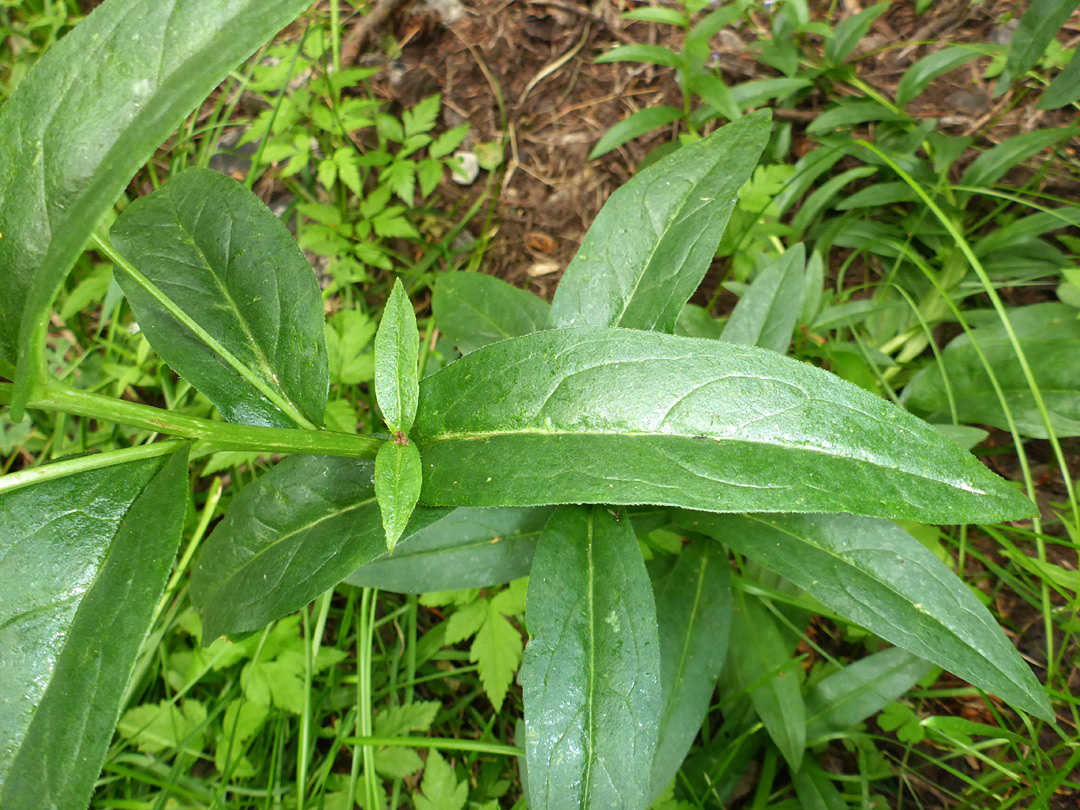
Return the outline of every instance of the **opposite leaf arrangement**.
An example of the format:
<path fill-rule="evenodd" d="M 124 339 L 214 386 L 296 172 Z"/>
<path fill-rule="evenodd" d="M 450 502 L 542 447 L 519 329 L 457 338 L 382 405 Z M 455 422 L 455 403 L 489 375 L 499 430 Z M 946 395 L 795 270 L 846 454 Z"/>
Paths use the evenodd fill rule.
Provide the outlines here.
<path fill-rule="evenodd" d="M 609 199 L 565 275 L 551 306 L 490 277 L 460 273 L 440 276 L 434 294 L 435 324 L 465 355 L 419 380 L 417 320 L 401 282 L 395 284 L 376 338 L 376 397 L 390 434 L 361 437 L 320 429 L 329 387 L 321 299 L 313 274 L 284 226 L 254 195 L 221 174 L 193 168 L 123 209 L 107 238 L 92 232 L 140 163 L 225 71 L 304 8 L 306 1 L 200 4 L 198 20 L 169 16 L 135 0 L 107 0 L 41 61 L 1 112 L 0 263 L 8 292 L 0 304 L 0 373 L 15 381 L 0 390 L 14 413 L 38 407 L 147 428 L 175 438 L 33 468 L 0 478 L 0 805 L 6 808 L 85 807 L 104 757 L 130 677 L 176 552 L 186 504 L 188 459 L 227 448 L 289 455 L 239 494 L 202 548 L 190 588 L 207 641 L 259 629 L 344 581 L 408 592 L 496 585 L 529 575 L 524 663 L 525 761 L 530 808 L 644 808 L 670 786 L 701 724 L 724 664 L 751 695 L 754 710 L 799 782 L 815 778 L 802 761 L 808 735 L 825 728 L 803 703 L 794 679 L 755 680 L 749 661 L 769 644 L 785 644 L 763 600 L 732 587 L 727 549 L 770 569 L 836 614 L 1041 718 L 1052 717 L 1043 689 L 973 593 L 924 546 L 888 519 L 951 523 L 1020 519 L 1033 513 L 1030 502 L 935 428 L 852 384 L 784 356 L 791 331 L 747 296 L 719 340 L 675 335 L 680 314 L 709 266 L 730 213 L 769 136 L 768 114 L 751 114 L 645 169 Z M 206 420 L 81 392 L 49 376 L 41 361 L 50 306 L 65 273 L 89 238 L 106 255 L 149 343 L 173 369 L 214 403 L 226 421 Z M 690 540 L 669 571 L 648 570 L 636 535 L 668 525 Z M 78 89 L 56 96 L 56 78 L 109 85 L 109 103 L 83 109 Z M 806 264 L 800 245 L 779 257 L 772 275 L 789 283 Z M 123 50 L 146 27 L 164 27 L 158 54 Z M 117 58 L 95 63 L 91 43 L 107 43 Z"/>

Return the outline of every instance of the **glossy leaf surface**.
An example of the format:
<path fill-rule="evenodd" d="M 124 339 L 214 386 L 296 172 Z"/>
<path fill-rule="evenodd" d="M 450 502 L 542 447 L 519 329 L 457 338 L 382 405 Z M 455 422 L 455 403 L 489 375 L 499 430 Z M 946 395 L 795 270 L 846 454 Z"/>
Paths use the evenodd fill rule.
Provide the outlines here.
<path fill-rule="evenodd" d="M 605 808 L 644 810 L 649 802 L 649 776 L 661 714 L 660 668 L 656 616 L 651 585 L 632 528 L 602 507 L 563 507 L 554 512 L 538 546 L 530 580 L 526 616 L 531 638 L 524 655 L 521 677 L 524 691 L 529 805 L 534 810 Z"/>
<path fill-rule="evenodd" d="M 1059 303 L 1041 303 L 1012 310 L 1009 317 L 1046 405 L 1055 434 L 1062 437 L 1080 435 L 1080 368 L 1076 362 L 1080 352 L 1080 326 L 1075 309 Z M 965 423 L 990 425 L 1005 430 L 1009 428 L 1004 409 L 970 338 L 965 334 L 954 339 L 941 354 L 941 362 L 930 365 L 913 377 L 903 392 L 903 403 L 917 413 L 926 414 L 931 421 L 948 422 L 952 420 L 948 394 L 952 394 L 958 420 Z M 974 330 L 974 338 L 985 355 L 1004 393 L 1006 403 L 1021 435 L 1047 439 L 1048 434 L 1013 346 L 1003 326 L 996 324 Z"/>
<path fill-rule="evenodd" d="M 321 423 L 329 389 L 322 297 L 312 270 L 284 224 L 256 196 L 230 177 L 205 169 L 190 169 L 125 208 L 110 232 L 113 244 L 146 280 L 117 268 L 115 274 L 149 343 L 169 366 L 214 402 L 230 422 L 285 427 Z M 224 360 L 214 341 L 234 358 L 235 365 Z"/>
<path fill-rule="evenodd" d="M 548 318 L 550 307 L 544 300 L 524 290 L 519 289 L 498 278 L 480 273 L 460 272 L 440 273 L 435 282 L 432 300 L 432 307 L 435 325 L 463 355 L 490 343 L 530 333 L 543 328 Z"/>
<path fill-rule="evenodd" d="M 722 128 L 707 138 L 682 148 L 647 168 L 612 194 L 592 225 L 562 279 L 554 296 L 549 327 L 615 326 L 671 332 L 685 303 L 700 283 L 711 262 L 734 205 L 737 193 L 752 172 L 770 132 L 769 113 L 755 113 Z"/>
<path fill-rule="evenodd" d="M 386 304 L 375 339 L 375 388 L 377 400 L 385 421 L 393 432 L 409 433 L 416 413 L 417 403 L 419 335 L 412 305 L 399 278 L 395 284 Z"/>
<path fill-rule="evenodd" d="M 651 773 L 651 798 L 655 799 L 674 778 L 702 724 L 727 654 L 732 604 L 730 570 L 726 553 L 719 544 L 700 538 L 683 550 L 656 601 L 659 634 L 663 709 L 658 742 Z"/>
<path fill-rule="evenodd" d="M 551 513 L 551 508 L 508 508 L 495 509 L 458 509 L 436 523 L 418 532 L 397 548 L 392 556 L 384 555 L 360 567 L 345 580 L 350 584 L 361 587 L 373 587 L 401 593 L 418 593 L 488 587 L 505 583 L 528 575 L 539 537 Z"/>
<path fill-rule="evenodd" d="M 894 406 L 826 372 L 769 351 L 720 342 L 622 329 L 562 329 L 545 331 L 481 348 L 423 380 L 413 437 L 421 449 L 424 477 L 422 503 L 447 506 L 513 506 L 576 502 L 677 505 L 716 511 L 844 511 L 945 523 L 1018 518 L 1030 513 L 1028 501 L 937 430 Z"/>
<path fill-rule="evenodd" d="M 0 496 L 0 712 L 0 805 L 9 810 L 86 807 L 120 712 L 122 698 L 175 556 L 186 508 L 187 475 L 186 452 L 96 469 L 44 482 Z"/>
<path fill-rule="evenodd" d="M 706 533 L 780 575 L 818 599 L 822 604 L 895 645 L 942 666 L 980 688 L 999 695 L 1013 705 L 1040 717 L 1052 717 L 1046 696 L 1037 680 L 1006 636 L 968 587 L 916 539 L 891 522 L 844 515 L 765 515 L 728 516 L 684 513 L 679 519 L 684 527 Z"/>
<path fill-rule="evenodd" d="M 32 70 L 0 112 L 0 252 L 0 277 L 4 278 L 5 292 L 0 298 L 0 359 L 21 363 L 21 385 L 42 366 L 42 343 L 53 297 L 96 226 L 155 148 L 180 124 L 184 117 L 238 64 L 308 6 L 311 0 L 233 0 L 227 3 L 147 2 L 141 0 L 108 0 L 54 45 Z"/>
<path fill-rule="evenodd" d="M 805 250 L 801 242 L 783 254 L 766 267 L 754 280 L 733 310 L 722 334 L 721 340 L 746 345 L 754 345 L 786 355 L 798 315 L 802 309 L 804 285 Z"/>
<path fill-rule="evenodd" d="M 370 461 L 310 456 L 291 456 L 241 491 L 202 548 L 195 565 L 190 598 L 202 617 L 206 645 L 221 635 L 251 631 L 300 608 L 363 565 L 385 553 L 385 536 L 373 484 L 374 464 Z M 447 514 L 446 510 L 416 509 L 404 536 L 426 527 Z"/>
<path fill-rule="evenodd" d="M 419 453 L 414 445 L 389 441 L 380 447 L 375 460 L 374 485 L 385 534 L 387 550 L 392 553 L 407 525 L 418 500 L 421 486 L 421 465 Z"/>

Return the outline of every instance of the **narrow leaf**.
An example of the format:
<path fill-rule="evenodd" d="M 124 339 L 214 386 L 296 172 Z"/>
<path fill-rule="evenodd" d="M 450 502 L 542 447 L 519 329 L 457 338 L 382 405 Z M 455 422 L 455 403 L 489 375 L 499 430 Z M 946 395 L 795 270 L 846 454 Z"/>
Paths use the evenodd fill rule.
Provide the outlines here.
<path fill-rule="evenodd" d="M 399 539 L 406 528 L 419 498 L 422 477 L 420 456 L 415 445 L 390 441 L 380 447 L 375 460 L 374 485 L 385 533 L 387 551 L 392 554 Z"/>
<path fill-rule="evenodd" d="M 588 160 L 593 160 L 634 139 L 682 118 L 682 112 L 677 108 L 664 105 L 639 110 L 626 117 L 613 126 L 602 136 L 588 155 Z"/>
<path fill-rule="evenodd" d="M 377 401 L 387 424 L 393 432 L 408 434 L 415 418 L 417 405 L 419 336 L 414 310 L 399 278 L 388 300 L 375 339 L 375 388 Z"/>
<path fill-rule="evenodd" d="M 727 654 L 732 604 L 730 577 L 727 555 L 719 544 L 699 539 L 683 550 L 662 591 L 658 594 L 656 607 L 660 642 L 661 683 L 663 695 L 663 709 L 658 742 L 652 765 L 650 798 L 655 799 L 673 779 L 702 725 Z"/>
<path fill-rule="evenodd" d="M 1057 109 L 1080 99 L 1080 48 L 1077 48 L 1067 64 L 1053 80 L 1041 96 L 1037 106 L 1041 110 L 1048 110 Z"/>
<path fill-rule="evenodd" d="M 543 328 L 548 318 L 550 307 L 544 300 L 524 290 L 520 290 L 498 278 L 480 273 L 450 272 L 439 274 L 435 282 L 432 300 L 432 307 L 435 325 L 463 355 L 492 342 L 531 333 Z"/>
<path fill-rule="evenodd" d="M 874 21 L 889 8 L 889 2 L 879 2 L 843 20 L 833 28 L 832 36 L 826 39 L 824 55 L 827 61 L 833 65 L 837 65 L 845 59 L 855 48 L 860 40 L 866 35 Z"/>
<path fill-rule="evenodd" d="M 156 147 L 176 129 L 186 115 L 238 64 L 308 6 L 311 0 L 238 0 L 226 4 L 148 3 L 143 0 L 108 0 L 51 47 L 0 111 L 0 273 L 6 289 L 0 299 L 0 360 L 19 363 L 17 403 L 25 400 L 30 382 L 44 365 L 43 342 L 52 301 L 94 228 Z"/>
<path fill-rule="evenodd" d="M 850 806 L 824 770 L 814 762 L 808 760 L 800 770 L 792 774 L 792 782 L 801 806 L 802 810 L 848 810 Z"/>
<path fill-rule="evenodd" d="M 650 582 L 630 523 L 616 520 L 605 508 L 563 507 L 553 514 L 538 546 L 529 585 L 527 618 L 531 639 L 525 651 L 521 676 L 524 690 L 529 806 L 535 810 L 618 807 L 627 810 L 643 810 L 648 805 L 650 768 L 656 744 L 661 712 L 660 668 L 656 616 Z"/>
<path fill-rule="evenodd" d="M 761 347 L 786 355 L 796 322 L 803 305 L 805 256 L 804 246 L 800 243 L 784 253 L 765 268 L 754 280 L 733 311 L 720 338 L 729 342 Z"/>
<path fill-rule="evenodd" d="M 186 508 L 187 452 L 98 468 L 0 495 L 0 662 L 0 805 L 9 810 L 86 807 L 120 713 L 123 696 L 175 556 Z"/>
<path fill-rule="evenodd" d="M 374 464 L 370 461 L 309 456 L 291 456 L 240 492 L 224 517 L 204 543 L 195 566 L 191 586 L 191 600 L 202 616 L 205 644 L 222 635 L 252 631 L 302 607 L 359 567 L 386 552 L 385 537 L 373 484 Z M 403 536 L 407 537 L 448 514 L 446 510 L 417 508 Z"/>
<path fill-rule="evenodd" d="M 961 185 L 972 186 L 992 185 L 1016 165 L 1049 147 L 1054 146 L 1073 135 L 1072 128 L 1048 128 L 1039 129 L 1009 138 L 982 153 L 974 160 L 961 177 Z"/>
<path fill-rule="evenodd" d="M 615 47 L 597 57 L 594 61 L 598 64 L 618 62 L 631 62 L 648 63 L 671 67 L 677 67 L 681 59 L 678 54 L 662 46 L 645 44 L 629 44 Z"/>
<path fill-rule="evenodd" d="M 759 348 L 631 330 L 594 328 L 549 330 L 487 346 L 458 360 L 422 381 L 419 413 L 413 432 L 423 459 L 424 487 L 420 498 L 428 505 L 519 506 L 574 502 L 675 505 L 717 511 L 844 511 L 944 523 L 1015 519 L 1031 514 L 1031 503 L 956 444 L 910 414 L 822 370 Z"/>
<path fill-rule="evenodd" d="M 322 297 L 312 270 L 284 224 L 257 197 L 233 179 L 208 169 L 190 169 L 125 208 L 110 232 L 113 245 L 136 268 L 134 274 L 118 266 L 116 276 L 151 347 L 179 374 L 216 404 L 228 420 L 247 424 L 286 427 L 320 425 L 326 405 L 329 382 Z M 223 360 L 222 348 L 233 361 Z"/>
<path fill-rule="evenodd" d="M 994 90 L 995 97 L 1003 94 L 1016 79 L 1024 75 L 1042 56 L 1048 46 L 1076 8 L 1080 0 L 1032 0 L 1020 20 L 1019 25 L 1013 33 L 1009 46 L 1007 61 Z"/>
<path fill-rule="evenodd" d="M 733 208 L 737 192 L 751 174 L 770 133 L 769 114 L 763 111 L 723 127 L 709 137 L 681 148 L 652 165 L 614 192 L 594 221 L 562 279 L 554 297 L 549 326 L 618 326 L 671 332 L 683 306 L 700 283 L 711 262 Z"/>
<path fill-rule="evenodd" d="M 845 515 L 719 516 L 700 513 L 683 515 L 682 525 L 710 535 L 791 581 L 830 609 L 896 645 L 944 667 L 973 684 L 998 695 L 1017 707 L 1048 720 L 1052 715 L 1045 693 L 1008 638 L 967 586 L 917 540 L 890 522 Z"/>
<path fill-rule="evenodd" d="M 916 61 L 902 76 L 896 91 L 896 99 L 899 106 L 904 107 L 920 94 L 937 77 L 962 66 L 982 55 L 981 51 L 971 47 L 953 46 L 932 53 Z"/>
<path fill-rule="evenodd" d="M 415 535 L 397 548 L 393 556 L 384 555 L 358 568 L 345 581 L 360 587 L 373 587 L 401 593 L 423 593 L 435 591 L 490 587 L 528 576 L 540 534 L 551 513 L 551 508 L 503 508 L 499 509 L 459 509 Z"/>

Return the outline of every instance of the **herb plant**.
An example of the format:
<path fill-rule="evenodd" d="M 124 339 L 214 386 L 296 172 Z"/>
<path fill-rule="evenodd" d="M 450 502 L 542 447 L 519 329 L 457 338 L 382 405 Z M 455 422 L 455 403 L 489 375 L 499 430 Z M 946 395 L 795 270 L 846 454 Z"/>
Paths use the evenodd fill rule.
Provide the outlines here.
<path fill-rule="evenodd" d="M 794 321 L 770 303 L 812 274 L 800 244 L 761 273 L 719 337 L 688 337 L 687 303 L 709 266 L 736 201 L 769 138 L 769 115 L 752 113 L 652 165 L 612 195 L 586 236 L 550 306 L 497 280 L 471 274 L 443 276 L 435 288 L 435 320 L 465 355 L 421 379 L 417 322 L 403 286 L 395 284 L 375 340 L 375 395 L 389 432 L 361 435 L 323 429 L 330 371 L 319 292 L 313 274 L 281 222 L 241 184 L 207 169 L 191 169 L 123 208 L 107 233 L 98 228 L 134 171 L 227 70 L 306 7 L 297 0 L 204 4 L 176 13 L 132 0 L 107 0 L 42 58 L 0 113 L 0 264 L 6 284 L 0 317 L 0 397 L 17 420 L 28 407 L 124 424 L 149 432 L 130 447 L 26 469 L 0 478 L 0 804 L 5 808 L 82 807 L 91 792 L 178 546 L 187 504 L 189 460 L 227 449 L 288 456 L 238 494 L 201 548 L 191 586 L 204 644 L 249 633 L 304 606 L 342 581 L 412 592 L 486 587 L 530 576 L 525 611 L 530 640 L 523 652 L 525 774 L 532 808 L 645 807 L 667 791 L 700 726 L 725 661 L 729 688 L 745 690 L 802 795 L 829 783 L 805 752 L 808 740 L 839 722 L 817 689 L 804 701 L 794 678 L 765 677 L 770 652 L 789 643 L 762 600 L 731 586 L 730 550 L 772 571 L 832 612 L 1038 717 L 1052 718 L 1045 692 L 976 596 L 935 555 L 893 520 L 959 523 L 1024 519 L 1035 511 L 1031 502 L 933 427 L 852 383 L 784 356 Z M 206 419 L 81 391 L 53 378 L 45 364 L 44 341 L 57 288 L 88 243 L 109 258 L 150 347 L 215 405 L 223 419 Z M 519 611 L 519 588 L 479 604 L 456 632 L 483 647 Z M 669 570 L 649 570 L 637 534 L 672 526 L 690 541 Z M 425 796 L 462 791 L 438 753 L 432 753 L 422 787 Z M 483 675 L 503 694 L 518 653 Z M 471 329 L 469 312 L 484 314 L 484 330 Z"/>

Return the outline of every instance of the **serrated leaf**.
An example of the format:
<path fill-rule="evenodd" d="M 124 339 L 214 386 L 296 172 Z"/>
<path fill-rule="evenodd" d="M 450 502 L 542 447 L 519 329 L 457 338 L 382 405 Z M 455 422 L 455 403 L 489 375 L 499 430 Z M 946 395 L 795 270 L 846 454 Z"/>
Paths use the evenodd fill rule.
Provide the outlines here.
<path fill-rule="evenodd" d="M 119 715 L 125 691 L 175 557 L 187 506 L 187 449 L 172 454 L 116 464 L 46 481 L 0 496 L 0 667 L 0 805 L 9 810 L 87 806 Z"/>
<path fill-rule="evenodd" d="M 191 585 L 191 599 L 202 617 L 204 646 L 223 634 L 238 634 L 262 628 L 266 624 L 302 607 L 363 564 L 385 553 L 385 536 L 373 485 L 374 463 L 362 460 L 293 455 L 241 491 L 203 546 L 195 564 Z M 448 511 L 417 508 L 405 533 L 406 537 L 446 515 Z"/>
<path fill-rule="evenodd" d="M 443 758 L 437 750 L 431 750 L 428 756 L 421 785 L 422 795 L 415 796 L 414 800 L 417 810 L 463 810 L 467 801 L 468 787 L 465 782 L 458 782 L 452 768 Z"/>
<path fill-rule="evenodd" d="M 615 326 L 672 332 L 679 313 L 706 273 L 733 208 L 737 192 L 751 174 L 770 132 L 770 114 L 763 111 L 722 127 L 707 138 L 682 148 L 647 168 L 612 194 L 594 221 L 560 283 L 553 301 L 549 326 Z"/>
<path fill-rule="evenodd" d="M 720 545 L 700 538 L 682 551 L 664 587 L 657 596 L 656 605 L 660 646 L 661 682 L 663 694 L 663 710 L 656 752 L 652 763 L 650 796 L 656 798 L 675 776 L 703 723 L 716 682 L 726 660 L 732 608 L 730 578 L 727 556 Z"/>
<path fill-rule="evenodd" d="M 379 737 L 395 736 L 412 731 L 428 731 L 442 705 L 439 701 L 418 701 L 416 702 L 381 709 L 376 713 L 374 723 L 374 734 Z"/>
<path fill-rule="evenodd" d="M 754 345 L 786 355 L 803 301 L 803 277 L 805 265 L 804 246 L 800 243 L 775 259 L 760 272 L 733 310 L 721 336 L 721 340 L 746 345 Z"/>
<path fill-rule="evenodd" d="M 196 754 L 203 749 L 203 733 L 206 727 L 207 715 L 205 706 L 197 700 L 185 699 L 181 707 L 168 700 L 163 700 L 156 704 L 143 704 L 125 712 L 118 722 L 118 733 L 134 742 L 141 751 L 153 753 L 169 750 L 182 750 Z"/>
<path fill-rule="evenodd" d="M 464 355 L 492 342 L 531 333 L 543 328 L 549 316 L 550 307 L 544 300 L 524 290 L 518 289 L 498 278 L 480 273 L 449 272 L 439 274 L 435 281 L 432 304 L 435 325 Z"/>
<path fill-rule="evenodd" d="M 428 147 L 428 153 L 431 157 L 436 159 L 444 157 L 452 153 L 462 142 L 468 133 L 469 129 L 469 124 L 462 124 L 447 131 L 439 135 L 432 144 Z"/>
<path fill-rule="evenodd" d="M 801 587 L 832 610 L 898 646 L 939 665 L 1028 712 L 1047 719 L 1053 716 L 1043 689 L 996 622 L 971 591 L 932 552 L 893 523 L 847 515 L 762 515 L 722 516 L 699 513 L 680 516 L 681 525 L 709 534 Z"/>
<path fill-rule="evenodd" d="M 500 711 L 504 700 L 521 660 L 523 647 L 520 633 L 497 608 L 494 600 L 485 600 L 481 603 L 486 607 L 486 616 L 476 635 L 470 650 L 470 662 L 478 663 L 478 673 L 484 690 L 496 712 Z"/>
<path fill-rule="evenodd" d="M 419 337 L 414 310 L 399 278 L 387 302 L 375 339 L 375 390 L 378 403 L 388 427 L 394 432 L 409 433 L 416 415 L 418 391 L 417 372 Z"/>
<path fill-rule="evenodd" d="M 441 99 L 439 94 L 434 94 L 424 99 L 411 108 L 404 111 L 402 117 L 404 133 L 407 138 L 419 134 L 428 132 L 435 125 L 441 105 Z"/>
<path fill-rule="evenodd" d="M 1030 502 L 954 443 L 903 410 L 824 371 L 762 349 L 635 330 L 590 328 L 548 330 L 480 348 L 423 380 L 413 438 L 421 450 L 424 478 L 421 500 L 428 505 L 521 506 L 571 502 L 674 505 L 717 511 L 844 511 L 944 523 L 1015 519 L 1031 513 Z"/>
<path fill-rule="evenodd" d="M 313 273 L 284 224 L 252 193 L 227 176 L 205 169 L 190 169 L 125 208 L 111 230 L 112 243 L 142 276 L 134 276 L 119 266 L 115 274 L 151 347 L 178 373 L 218 406 L 227 420 L 248 424 L 287 427 L 321 424 L 329 387 L 322 297 Z M 223 348 L 233 360 L 224 360 Z"/>
<path fill-rule="evenodd" d="M 100 220 L 156 147 L 176 129 L 186 115 L 243 60 L 310 4 L 310 0 L 241 0 L 226 4 L 175 5 L 134 0 L 110 0 L 91 13 L 42 57 L 0 111 L 0 272 L 6 287 L 0 301 L 0 360 L 19 365 L 17 401 L 26 395 L 31 378 L 44 366 L 43 341 L 52 302 L 65 277 Z"/>
<path fill-rule="evenodd" d="M 422 476 L 420 456 L 415 446 L 411 444 L 400 444 L 396 441 L 388 441 L 381 446 L 376 456 L 374 483 L 385 533 L 387 551 L 392 554 L 399 539 L 406 528 L 419 498 Z"/>
<path fill-rule="evenodd" d="M 488 587 L 505 583 L 528 575 L 538 538 L 551 513 L 551 508 L 458 509 L 442 520 L 412 536 L 407 543 L 396 549 L 393 556 L 384 555 L 354 571 L 346 580 L 349 584 L 403 593 L 414 593 Z"/>
<path fill-rule="evenodd" d="M 645 808 L 649 800 L 649 774 L 661 716 L 660 667 L 656 618 L 650 582 L 630 523 L 617 521 L 603 507 L 561 507 L 552 516 L 538 547 L 529 586 L 527 618 L 531 639 L 526 650 L 521 676 L 524 692 L 529 806 L 535 810 L 600 807 Z"/>

